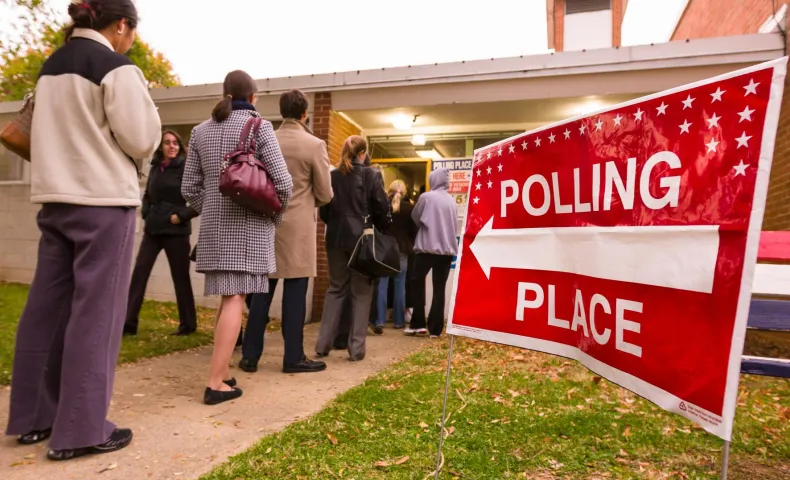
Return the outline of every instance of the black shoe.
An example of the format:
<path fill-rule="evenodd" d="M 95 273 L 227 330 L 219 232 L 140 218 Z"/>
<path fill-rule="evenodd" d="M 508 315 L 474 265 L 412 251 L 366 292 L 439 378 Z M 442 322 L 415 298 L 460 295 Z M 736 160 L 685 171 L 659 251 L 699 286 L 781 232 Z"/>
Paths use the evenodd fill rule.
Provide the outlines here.
<path fill-rule="evenodd" d="M 219 391 L 206 387 L 204 395 L 204 403 L 207 405 L 216 405 L 228 401 L 236 399 L 242 396 L 242 390 L 238 388 L 234 388 L 230 391 Z"/>
<path fill-rule="evenodd" d="M 125 324 L 123 328 L 123 336 L 132 336 L 137 335 L 137 327 L 130 326 L 126 324 Z"/>
<path fill-rule="evenodd" d="M 326 365 L 324 362 L 316 361 L 311 360 L 305 357 L 302 361 L 296 364 L 292 365 L 284 365 L 282 369 L 283 373 L 307 373 L 318 372 L 322 371 L 326 369 Z"/>
<path fill-rule="evenodd" d="M 116 428 L 107 441 L 99 445 L 77 449 L 51 450 L 47 453 L 47 457 L 51 460 L 56 461 L 60 461 L 69 460 L 83 456 L 93 454 L 111 453 L 122 449 L 128 446 L 132 442 L 133 435 L 131 429 L 118 429 Z"/>
<path fill-rule="evenodd" d="M 192 334 L 196 332 L 196 329 L 180 328 L 175 332 L 170 335 L 173 336 L 187 336 Z"/>
<path fill-rule="evenodd" d="M 340 336 L 336 337 L 333 343 L 333 348 L 337 350 L 346 350 L 348 347 L 348 336 L 346 335 L 344 336 Z"/>
<path fill-rule="evenodd" d="M 315 355 L 320 358 L 324 357 L 328 357 L 329 353 L 316 352 Z"/>
<path fill-rule="evenodd" d="M 250 359 L 242 358 L 239 363 L 239 368 L 243 371 L 249 373 L 253 373 L 257 372 L 257 362 Z"/>
<path fill-rule="evenodd" d="M 382 326 L 376 326 L 378 325 L 374 326 L 373 327 L 373 332 L 377 335 L 381 335 L 385 332 L 384 331 Z"/>
<path fill-rule="evenodd" d="M 18 437 L 17 442 L 22 445 L 32 445 L 43 441 L 47 439 L 51 436 L 52 430 L 50 427 L 49 429 L 39 430 L 35 430 L 23 435 Z"/>
<path fill-rule="evenodd" d="M 237 386 L 237 382 L 234 376 L 231 379 L 227 380 L 223 380 L 223 383 L 232 388 Z"/>

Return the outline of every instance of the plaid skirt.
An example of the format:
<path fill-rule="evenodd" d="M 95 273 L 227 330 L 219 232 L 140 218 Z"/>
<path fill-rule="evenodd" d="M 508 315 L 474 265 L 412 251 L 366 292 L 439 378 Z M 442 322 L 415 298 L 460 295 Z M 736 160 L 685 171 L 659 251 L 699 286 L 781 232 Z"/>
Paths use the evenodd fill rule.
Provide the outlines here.
<path fill-rule="evenodd" d="M 268 288 L 269 284 L 267 275 L 256 275 L 243 272 L 223 271 L 205 272 L 204 295 L 216 295 L 223 296 L 242 295 L 256 293 L 268 293 Z"/>

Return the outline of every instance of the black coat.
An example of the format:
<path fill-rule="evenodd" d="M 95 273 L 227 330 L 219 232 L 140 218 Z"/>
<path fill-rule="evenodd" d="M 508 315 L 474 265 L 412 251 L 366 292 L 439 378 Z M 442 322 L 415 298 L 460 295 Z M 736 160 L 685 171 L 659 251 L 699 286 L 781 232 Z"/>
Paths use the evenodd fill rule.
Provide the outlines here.
<path fill-rule="evenodd" d="M 418 228 L 411 216 L 413 209 L 413 205 L 407 200 L 404 197 L 401 201 L 399 211 L 392 213 L 392 223 L 384 233 L 394 237 L 397 241 L 400 253 L 406 255 L 411 255 L 414 253 L 413 246 L 416 239 Z M 390 195 L 390 203 L 392 197 Z"/>
<path fill-rule="evenodd" d="M 320 217 L 326 225 L 325 240 L 327 249 L 336 249 L 348 251 L 353 250 L 364 228 L 365 205 L 370 216 L 370 220 L 380 232 L 386 230 L 390 222 L 389 205 L 384 189 L 382 176 L 378 171 L 355 162 L 351 171 L 345 175 L 338 169 L 331 171 L 331 182 L 334 195 L 330 203 L 320 208 Z"/>
<path fill-rule="evenodd" d="M 181 194 L 181 185 L 185 162 L 183 157 L 178 157 L 163 169 L 157 164 L 152 165 L 150 171 L 142 204 L 142 216 L 145 222 L 144 229 L 146 233 L 153 236 L 174 235 L 191 235 L 191 219 L 198 215 L 197 211 L 187 205 Z M 180 224 L 172 224 L 171 217 L 174 213 L 180 220 Z"/>

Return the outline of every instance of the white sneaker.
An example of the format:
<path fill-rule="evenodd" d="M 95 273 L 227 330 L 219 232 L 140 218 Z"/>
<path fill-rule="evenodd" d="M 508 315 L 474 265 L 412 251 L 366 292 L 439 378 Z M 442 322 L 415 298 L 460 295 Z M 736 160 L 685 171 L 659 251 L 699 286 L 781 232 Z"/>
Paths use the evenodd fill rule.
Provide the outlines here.
<path fill-rule="evenodd" d="M 411 336 L 419 335 L 420 336 L 424 336 L 428 334 L 428 332 L 426 328 L 414 329 L 408 327 L 404 329 L 404 335 Z"/>

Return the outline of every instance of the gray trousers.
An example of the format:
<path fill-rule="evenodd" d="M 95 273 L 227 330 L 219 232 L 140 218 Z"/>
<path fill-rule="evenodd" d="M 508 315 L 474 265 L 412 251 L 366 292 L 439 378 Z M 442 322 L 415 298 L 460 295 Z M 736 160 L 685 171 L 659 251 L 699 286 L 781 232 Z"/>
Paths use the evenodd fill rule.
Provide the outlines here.
<path fill-rule="evenodd" d="M 17 332 L 11 388 L 8 435 L 22 435 L 34 430 L 53 429 L 49 447 L 56 449 L 73 449 L 101 444 L 107 440 L 116 426 L 106 419 L 113 388 L 115 368 L 119 352 L 127 304 L 136 217 L 134 208 L 94 207 L 59 204 L 44 204 L 36 219 L 41 233 L 36 271 Z"/>
<path fill-rule="evenodd" d="M 316 353 L 328 353 L 332 350 L 334 340 L 340 324 L 346 298 L 350 296 L 351 304 L 351 324 L 349 333 L 348 352 L 352 360 L 363 360 L 366 352 L 365 348 L 368 324 L 370 317 L 371 301 L 374 285 L 372 280 L 348 269 L 347 265 L 350 258 L 351 252 L 333 249 L 327 249 L 327 255 L 329 271 L 329 287 L 326 295 L 320 332 L 316 347 Z"/>

